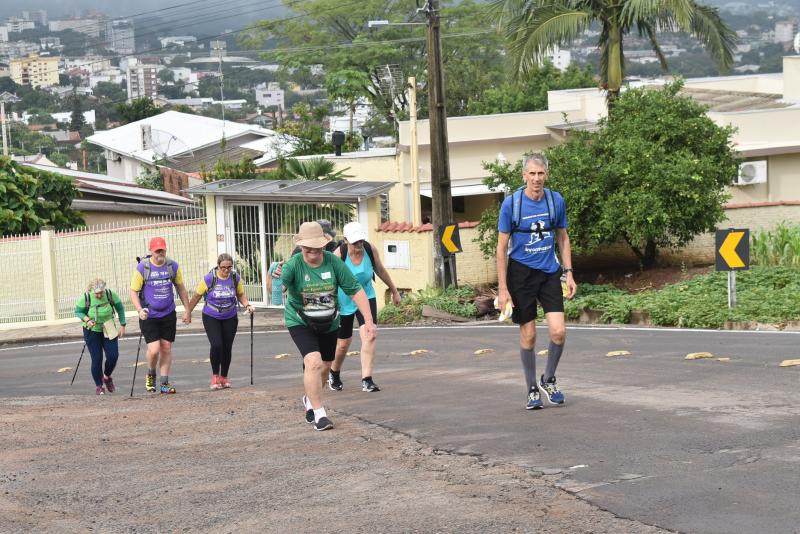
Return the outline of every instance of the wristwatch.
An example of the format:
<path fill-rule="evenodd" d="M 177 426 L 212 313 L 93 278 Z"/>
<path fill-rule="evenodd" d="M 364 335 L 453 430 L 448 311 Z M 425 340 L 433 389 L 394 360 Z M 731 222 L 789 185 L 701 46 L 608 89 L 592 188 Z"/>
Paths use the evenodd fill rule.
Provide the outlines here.
<path fill-rule="evenodd" d="M 561 270 L 565 273 L 572 272 L 573 272 L 573 268 L 565 268 Z"/>

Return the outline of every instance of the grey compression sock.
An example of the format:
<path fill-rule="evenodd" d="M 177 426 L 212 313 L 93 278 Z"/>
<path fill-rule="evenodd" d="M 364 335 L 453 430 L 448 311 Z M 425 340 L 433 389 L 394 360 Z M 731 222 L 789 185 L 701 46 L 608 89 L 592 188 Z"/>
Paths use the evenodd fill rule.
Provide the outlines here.
<path fill-rule="evenodd" d="M 161 378 L 161 384 L 167 384 L 169 383 L 169 379 L 168 375 L 163 375 Z"/>
<path fill-rule="evenodd" d="M 557 345 L 551 341 L 549 345 L 547 362 L 544 377 L 546 382 L 555 376 L 556 369 L 563 351 L 564 345 Z"/>
<path fill-rule="evenodd" d="M 523 367 L 527 389 L 528 393 L 534 387 L 536 386 L 537 381 L 535 356 L 533 348 L 527 349 L 520 347 L 520 355 Z"/>

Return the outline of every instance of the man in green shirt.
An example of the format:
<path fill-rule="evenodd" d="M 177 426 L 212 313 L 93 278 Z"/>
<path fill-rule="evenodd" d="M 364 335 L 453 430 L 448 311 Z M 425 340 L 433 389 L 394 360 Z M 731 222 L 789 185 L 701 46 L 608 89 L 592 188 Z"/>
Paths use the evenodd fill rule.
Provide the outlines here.
<path fill-rule="evenodd" d="M 303 356 L 305 393 L 303 400 L 307 422 L 315 424 L 315 430 L 326 430 L 333 427 L 322 404 L 322 391 L 335 355 L 339 324 L 337 294 L 339 288 L 353 299 L 365 319 L 365 335 L 372 340 L 377 336 L 377 328 L 372 319 L 368 299 L 363 289 L 342 260 L 324 249 L 329 240 L 324 234 L 321 224 L 315 222 L 307 222 L 302 224 L 294 240 L 302 253 L 291 257 L 282 267 L 281 280 L 287 292 L 287 300 L 284 312 L 285 323 L 293 340 Z"/>

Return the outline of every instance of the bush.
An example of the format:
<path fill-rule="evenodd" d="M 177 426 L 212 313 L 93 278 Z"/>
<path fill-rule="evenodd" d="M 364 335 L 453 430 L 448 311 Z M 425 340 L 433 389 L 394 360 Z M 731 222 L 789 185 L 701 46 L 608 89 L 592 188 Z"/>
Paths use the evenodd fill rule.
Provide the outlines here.
<path fill-rule="evenodd" d="M 728 321 L 751 321 L 767 323 L 776 323 L 800 319 L 800 300 L 796 297 L 800 289 L 800 270 L 789 267 L 754 267 L 750 270 L 737 273 L 737 307 L 729 311 L 727 303 L 727 274 L 720 272 L 714 272 L 656 290 L 648 291 L 633 295 L 609 286 L 580 285 L 576 299 L 566 303 L 565 312 L 568 319 L 576 320 L 583 310 L 591 309 L 603 311 L 599 322 L 628 323 L 633 310 L 640 310 L 649 314 L 650 320 L 654 325 L 694 328 L 720 328 Z"/>
<path fill-rule="evenodd" d="M 452 287 L 445 290 L 437 288 L 427 288 L 411 294 L 403 300 L 399 306 L 388 304 L 379 312 L 378 319 L 380 323 L 389 324 L 406 324 L 422 318 L 422 306 L 428 305 L 442 311 L 463 317 L 475 317 L 477 310 L 474 304 L 475 290 L 472 286 L 463 286 L 457 289 Z"/>

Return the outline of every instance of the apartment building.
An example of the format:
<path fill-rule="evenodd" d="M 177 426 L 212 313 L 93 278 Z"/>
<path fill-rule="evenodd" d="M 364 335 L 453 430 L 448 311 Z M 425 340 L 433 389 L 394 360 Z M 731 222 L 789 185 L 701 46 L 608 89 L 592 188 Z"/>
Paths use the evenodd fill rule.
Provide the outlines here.
<path fill-rule="evenodd" d="M 6 20 L 5 25 L 9 33 L 18 33 L 26 30 L 35 28 L 35 24 L 34 22 L 15 17 L 11 17 Z"/>
<path fill-rule="evenodd" d="M 142 97 L 156 98 L 158 93 L 158 71 L 160 66 L 156 64 L 143 63 L 133 57 L 128 61 L 127 78 L 127 84 L 128 100 L 131 101 Z"/>
<path fill-rule="evenodd" d="M 63 20 L 53 20 L 48 22 L 48 27 L 51 32 L 63 31 L 69 29 L 86 35 L 90 37 L 99 38 L 101 33 L 101 21 L 98 19 L 65 19 Z"/>
<path fill-rule="evenodd" d="M 135 33 L 133 20 L 125 19 L 121 20 L 116 20 L 108 22 L 106 29 L 107 48 L 119 54 L 133 54 L 135 51 Z"/>
<path fill-rule="evenodd" d="M 9 67 L 13 81 L 22 85 L 27 85 L 33 88 L 46 87 L 59 84 L 58 57 L 41 57 L 34 54 L 25 58 L 11 59 Z"/>
<path fill-rule="evenodd" d="M 275 82 L 271 82 L 268 84 L 259 84 L 255 89 L 255 95 L 257 103 L 264 108 L 276 107 L 280 109 L 285 109 L 285 93 L 280 87 L 279 83 Z"/>

